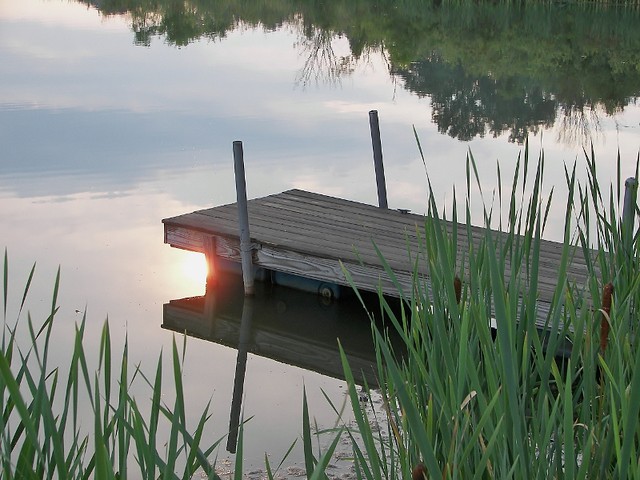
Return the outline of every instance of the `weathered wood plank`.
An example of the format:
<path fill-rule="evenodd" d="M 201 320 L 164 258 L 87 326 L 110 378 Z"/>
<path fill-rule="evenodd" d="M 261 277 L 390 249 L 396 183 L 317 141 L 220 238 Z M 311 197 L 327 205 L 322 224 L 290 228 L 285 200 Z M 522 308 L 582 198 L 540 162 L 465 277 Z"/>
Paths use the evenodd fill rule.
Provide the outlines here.
<path fill-rule="evenodd" d="M 404 214 L 391 210 L 384 210 L 373 206 L 360 204 L 352 201 L 330 197 L 326 197 L 315 193 L 298 190 L 290 190 L 276 197 L 265 197 L 266 203 L 272 201 L 274 205 L 280 205 L 284 202 L 291 202 L 310 212 L 312 211 L 310 205 L 316 205 L 320 210 L 332 210 L 327 206 L 345 212 L 354 211 L 361 214 L 366 211 L 368 225 L 375 225 L 376 220 L 381 220 L 383 227 L 392 226 L 402 227 L 404 225 L 412 226 L 417 223 L 421 227 L 424 219 L 423 215 Z M 552 256 L 560 258 L 563 244 L 551 241 L 541 240 L 541 251 L 545 252 L 545 257 Z M 471 226 L 472 238 L 482 239 L 485 235 L 485 227 Z M 442 222 L 451 229 L 451 222 Z M 577 257 L 576 261 L 584 263 L 583 259 Z M 311 203 L 304 203 L 305 199 L 309 199 Z"/>

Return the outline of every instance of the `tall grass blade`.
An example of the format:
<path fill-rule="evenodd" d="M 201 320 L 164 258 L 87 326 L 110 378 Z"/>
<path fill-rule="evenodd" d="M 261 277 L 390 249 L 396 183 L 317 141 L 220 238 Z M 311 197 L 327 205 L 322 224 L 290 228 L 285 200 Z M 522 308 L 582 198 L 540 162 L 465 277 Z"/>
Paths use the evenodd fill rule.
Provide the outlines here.
<path fill-rule="evenodd" d="M 305 467 L 308 475 L 314 471 L 316 462 L 313 452 L 311 437 L 311 433 L 310 418 L 307 400 L 306 389 L 303 385 L 303 409 L 302 416 L 303 423 L 302 427 L 303 439 L 303 450 L 305 461 Z"/>
<path fill-rule="evenodd" d="M 421 425 L 422 422 L 420 414 L 415 405 L 411 400 L 411 396 L 403 379 L 400 371 L 397 367 L 391 354 L 384 340 L 379 333 L 376 333 L 377 343 L 384 358 L 387 363 L 388 373 L 395 386 L 397 395 L 404 412 L 409 423 L 416 426 Z M 417 428 L 414 432 L 416 442 L 421 454 L 424 456 L 423 460 L 431 478 L 438 478 L 443 474 L 434 453 L 434 445 L 426 435 L 425 429 Z"/>
<path fill-rule="evenodd" d="M 8 257 L 7 248 L 5 247 L 4 255 L 3 270 L 3 318 L 6 323 L 7 306 L 8 298 Z"/>
<path fill-rule="evenodd" d="M 36 266 L 35 262 L 30 271 L 23 293 L 18 313 L 19 318 L 23 310 L 26 300 L 35 271 Z"/>
<path fill-rule="evenodd" d="M 640 427 L 638 419 L 640 418 L 640 349 L 636 343 L 635 348 L 635 360 L 632 365 L 632 375 L 631 382 L 628 387 L 629 396 L 628 409 L 624 414 L 623 437 L 619 465 L 620 469 L 619 474 L 621 479 L 625 479 L 629 477 L 629 467 L 633 464 L 632 471 L 638 472 L 638 449 L 640 442 Z"/>
<path fill-rule="evenodd" d="M 175 472 L 179 457 L 184 464 L 183 478 L 191 478 L 198 467 L 210 478 L 218 479 L 207 458 L 222 440 L 201 449 L 205 424 L 210 418 L 207 405 L 192 435 L 186 429 L 186 417 L 181 379 L 181 360 L 174 340 L 174 381 L 176 385 L 176 402 L 173 410 L 161 405 L 162 357 L 159 362 L 154 383 L 150 383 L 137 367 L 130 378 L 128 368 L 128 341 L 124 344 L 116 399 L 112 393 L 112 344 L 107 320 L 103 326 L 97 350 L 97 370 L 91 375 L 85 351 L 86 311 L 76 328 L 68 366 L 48 367 L 50 350 L 59 307 L 57 299 L 60 283 L 60 268 L 57 272 L 50 313 L 42 323 L 36 324 L 27 311 L 26 323 L 20 318 L 35 271 L 35 263 L 28 276 L 14 329 L 5 324 L 0 361 L 0 447 L 3 454 L 0 460 L 0 475 L 4 478 L 103 478 L 107 479 L 137 476 L 129 471 L 133 451 L 138 462 L 140 478 L 158 478 L 161 471 L 164 478 L 177 478 Z M 131 394 L 131 388 L 138 375 L 153 389 L 149 424 Z M 157 449 L 160 416 L 169 421 L 171 429 L 168 450 L 161 456 Z M 88 400 L 93 418 L 87 422 L 79 417 L 83 402 Z M 26 351 L 19 345 L 20 339 L 26 339 Z M 83 429 L 84 425 L 90 430 L 92 439 Z M 17 331 L 21 327 L 27 335 Z"/>
<path fill-rule="evenodd" d="M 238 436 L 235 459 L 234 480 L 242 480 L 243 476 L 243 453 L 244 443 L 243 439 L 244 431 L 244 423 L 241 416 L 241 420 L 238 427 Z"/>

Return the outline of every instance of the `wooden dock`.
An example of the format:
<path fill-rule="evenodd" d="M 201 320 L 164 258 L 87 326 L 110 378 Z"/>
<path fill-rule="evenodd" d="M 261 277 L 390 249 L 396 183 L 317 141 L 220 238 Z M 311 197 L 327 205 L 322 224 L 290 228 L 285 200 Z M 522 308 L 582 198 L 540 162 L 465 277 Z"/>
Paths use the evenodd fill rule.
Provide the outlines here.
<path fill-rule="evenodd" d="M 248 212 L 254 265 L 268 270 L 339 285 L 347 285 L 341 264 L 349 271 L 356 286 L 361 290 L 376 291 L 379 287 L 386 295 L 397 296 L 398 292 L 384 269 L 376 248 L 380 251 L 405 292 L 411 292 L 413 263 L 409 252 L 415 257 L 420 250 L 418 232 L 423 232 L 425 216 L 381 208 L 343 199 L 296 189 L 248 201 Z M 216 257 L 240 262 L 240 252 L 237 207 L 235 203 L 193 212 L 164 220 L 165 242 L 175 247 L 205 253 L 211 258 L 214 251 Z M 562 244 L 542 240 L 539 269 L 539 325 L 544 325 L 544 317 L 556 286 L 557 269 L 562 253 Z M 486 235 L 486 229 L 479 227 L 472 227 L 472 238 L 467 238 L 465 226 L 458 229 L 458 250 L 468 249 L 470 241 L 477 245 Z M 583 259 L 577 257 L 570 263 L 568 274 L 573 281 L 586 278 L 587 268 Z M 419 262 L 419 274 L 427 277 L 427 262 Z M 510 266 L 507 262 L 504 275 L 509 275 Z"/>

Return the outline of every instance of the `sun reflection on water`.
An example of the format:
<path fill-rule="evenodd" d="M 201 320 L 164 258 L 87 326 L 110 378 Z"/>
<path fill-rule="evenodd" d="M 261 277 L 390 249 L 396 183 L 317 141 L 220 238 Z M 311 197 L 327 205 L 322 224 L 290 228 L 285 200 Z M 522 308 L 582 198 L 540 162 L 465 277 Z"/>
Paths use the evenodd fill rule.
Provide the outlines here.
<path fill-rule="evenodd" d="M 202 289 L 206 283 L 208 269 L 205 255 L 201 253 L 182 251 L 181 254 L 182 260 L 180 266 L 180 274 L 184 277 L 184 281 L 194 286 L 195 289 Z"/>

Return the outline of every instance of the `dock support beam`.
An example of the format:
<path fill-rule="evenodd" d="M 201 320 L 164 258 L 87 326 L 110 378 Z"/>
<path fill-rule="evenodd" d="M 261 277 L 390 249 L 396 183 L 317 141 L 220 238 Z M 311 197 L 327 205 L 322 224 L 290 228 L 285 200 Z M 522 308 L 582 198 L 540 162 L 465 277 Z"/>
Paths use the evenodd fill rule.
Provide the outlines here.
<path fill-rule="evenodd" d="M 211 236 L 206 236 L 204 240 L 204 250 L 207 266 L 206 286 L 212 285 L 215 283 L 216 279 L 215 265 L 216 247 L 215 237 Z"/>
<path fill-rule="evenodd" d="M 386 186 L 383 162 L 382 148 L 380 135 L 378 114 L 377 110 L 371 110 L 369 113 L 369 118 L 372 142 L 376 180 L 379 208 L 388 208 Z"/>
<path fill-rule="evenodd" d="M 250 237 L 248 214 L 246 186 L 243 153 L 243 146 L 241 141 L 233 141 L 234 169 L 236 186 L 240 245 L 241 262 L 245 295 L 249 296 L 254 294 L 254 280 L 252 260 L 252 251 Z"/>

